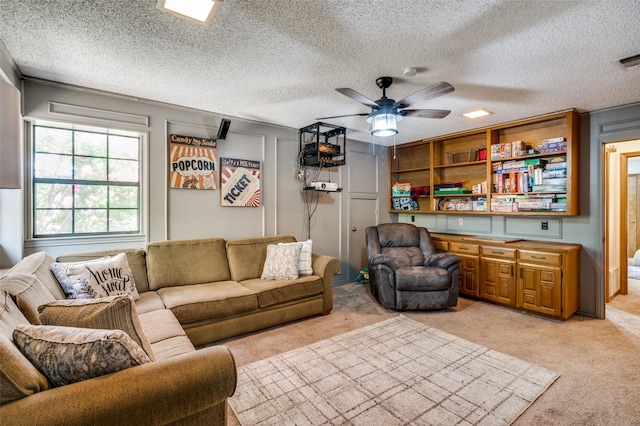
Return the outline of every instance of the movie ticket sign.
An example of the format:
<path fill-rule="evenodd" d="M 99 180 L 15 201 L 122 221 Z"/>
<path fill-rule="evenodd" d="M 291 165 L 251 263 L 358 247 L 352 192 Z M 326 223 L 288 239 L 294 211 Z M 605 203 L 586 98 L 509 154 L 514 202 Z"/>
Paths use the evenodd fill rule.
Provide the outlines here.
<path fill-rule="evenodd" d="M 256 161 L 227 158 L 221 158 L 220 174 L 221 188 L 221 206 L 227 206 L 250 207 L 257 207 L 261 205 L 260 170 L 260 162 Z"/>
<path fill-rule="evenodd" d="M 217 144 L 216 140 L 171 134 L 169 135 L 170 149 L 170 188 L 179 188 L 212 190 L 217 188 L 216 170 L 217 154 L 216 148 Z"/>

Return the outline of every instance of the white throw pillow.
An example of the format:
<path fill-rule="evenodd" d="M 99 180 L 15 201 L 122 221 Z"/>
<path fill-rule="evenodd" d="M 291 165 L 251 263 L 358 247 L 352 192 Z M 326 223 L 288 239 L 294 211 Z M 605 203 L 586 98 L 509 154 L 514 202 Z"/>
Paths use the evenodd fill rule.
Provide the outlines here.
<path fill-rule="evenodd" d="M 125 253 L 121 253 L 111 257 L 105 257 L 90 261 L 66 263 L 52 263 L 50 267 L 69 299 L 90 299 L 125 294 L 130 294 L 135 301 L 140 297 Z"/>
<path fill-rule="evenodd" d="M 279 243 L 279 245 L 298 244 L 302 244 L 302 248 L 300 254 L 298 266 L 298 275 L 313 275 L 312 262 L 312 241 L 313 240 L 309 239 L 306 241 L 295 243 Z"/>
<path fill-rule="evenodd" d="M 298 266 L 300 254 L 302 247 L 302 243 L 292 243 L 294 244 L 280 245 L 269 244 L 267 247 L 267 254 L 261 277 L 261 279 L 284 280 L 298 279 Z"/>

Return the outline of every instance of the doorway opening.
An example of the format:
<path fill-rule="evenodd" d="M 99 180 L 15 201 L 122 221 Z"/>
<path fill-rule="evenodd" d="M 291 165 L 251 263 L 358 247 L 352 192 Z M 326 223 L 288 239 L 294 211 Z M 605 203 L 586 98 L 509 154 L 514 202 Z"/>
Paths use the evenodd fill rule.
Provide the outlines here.
<path fill-rule="evenodd" d="M 605 201 L 604 218 L 605 240 L 605 285 L 606 317 L 619 327 L 640 338 L 640 139 L 622 142 L 610 143 L 603 145 L 604 171 L 603 177 Z"/>

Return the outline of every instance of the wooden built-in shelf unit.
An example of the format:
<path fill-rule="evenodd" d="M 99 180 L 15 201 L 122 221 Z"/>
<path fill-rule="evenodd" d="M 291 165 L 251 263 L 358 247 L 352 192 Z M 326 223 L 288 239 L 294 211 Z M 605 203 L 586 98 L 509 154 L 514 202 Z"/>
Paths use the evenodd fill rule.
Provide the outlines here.
<path fill-rule="evenodd" d="M 564 111 L 450 135 L 408 143 L 389 149 L 389 211 L 393 213 L 485 214 L 502 215 L 574 216 L 579 215 L 578 190 L 579 136 L 579 114 L 575 109 Z M 392 204 L 393 194 L 390 189 L 396 183 L 410 183 L 412 187 L 429 187 L 428 193 L 411 197 L 417 206 L 415 210 L 394 210 Z M 456 183 L 464 193 L 438 194 L 436 190 L 439 186 Z M 505 147 L 516 145 L 523 147 L 505 157 Z M 485 182 L 484 188 L 473 193 L 465 193 L 481 186 Z M 555 185 L 542 185 L 554 179 Z M 498 185 L 501 179 L 508 183 L 503 186 Z M 501 158 L 493 157 L 499 152 L 503 152 Z M 513 165 L 527 163 L 523 168 Z M 533 179 L 530 172 L 535 172 L 537 176 Z M 566 179 L 565 187 L 562 186 L 562 179 Z M 512 166 L 515 171 L 506 173 Z M 499 174 L 509 175 L 500 179 Z"/>

